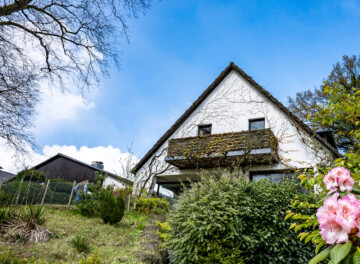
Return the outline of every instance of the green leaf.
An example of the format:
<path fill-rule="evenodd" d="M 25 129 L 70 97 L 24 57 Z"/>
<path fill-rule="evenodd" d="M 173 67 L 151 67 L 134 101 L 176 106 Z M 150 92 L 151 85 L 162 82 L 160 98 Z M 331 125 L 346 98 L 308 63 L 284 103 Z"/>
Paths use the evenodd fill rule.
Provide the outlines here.
<path fill-rule="evenodd" d="M 310 235 L 306 237 L 305 242 L 306 245 L 315 235 L 316 234 L 310 234 Z"/>
<path fill-rule="evenodd" d="M 322 243 L 319 243 L 315 250 L 316 255 L 317 254 L 322 246 L 326 243 L 324 242 L 320 242 Z"/>
<path fill-rule="evenodd" d="M 352 242 L 348 241 L 350 242 L 348 242 L 344 244 L 337 244 L 331 251 L 331 252 L 330 256 L 333 263 L 336 264 L 340 263 L 349 253 L 351 249 L 352 245 Z"/>
<path fill-rule="evenodd" d="M 353 187 L 352 191 L 353 193 L 360 194 L 360 190 L 354 187 Z"/>
<path fill-rule="evenodd" d="M 290 225 L 289 229 L 291 229 L 297 226 L 297 225 L 298 224 L 294 223 Z"/>
<path fill-rule="evenodd" d="M 360 254 L 359 249 L 357 249 L 353 256 L 353 264 L 360 264 Z"/>
<path fill-rule="evenodd" d="M 301 228 L 302 228 L 306 225 L 302 224 L 297 226 L 296 227 L 294 230 L 296 234 Z"/>
<path fill-rule="evenodd" d="M 329 247 L 325 249 L 318 254 L 309 261 L 309 264 L 316 264 L 323 260 L 324 260 L 328 258 L 333 247 L 332 245 L 331 247 Z"/>
<path fill-rule="evenodd" d="M 351 256 L 349 253 L 341 262 L 341 264 L 350 264 Z"/>
<path fill-rule="evenodd" d="M 300 237 L 300 241 L 301 241 L 310 234 L 308 233 L 304 233 L 306 232 L 302 233 L 297 237 Z"/>
<path fill-rule="evenodd" d="M 284 221 L 286 221 L 286 220 L 291 217 L 296 213 L 290 213 L 285 217 Z"/>

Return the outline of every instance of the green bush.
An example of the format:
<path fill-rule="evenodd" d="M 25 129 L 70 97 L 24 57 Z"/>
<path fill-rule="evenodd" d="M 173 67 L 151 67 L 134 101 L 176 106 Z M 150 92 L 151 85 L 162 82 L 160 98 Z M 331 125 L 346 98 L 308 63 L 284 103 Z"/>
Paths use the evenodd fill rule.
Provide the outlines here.
<path fill-rule="evenodd" d="M 168 202 L 165 198 L 149 198 L 141 197 L 137 200 L 136 205 L 136 210 L 142 213 L 148 214 L 150 213 L 159 214 L 163 214 L 169 212 L 170 208 L 170 204 Z"/>
<path fill-rule="evenodd" d="M 103 188 L 102 189 L 102 184 L 105 178 L 106 173 L 105 175 L 103 172 L 96 172 L 95 174 L 95 178 L 96 182 L 94 183 L 88 183 L 88 192 L 91 192 L 87 194 L 82 193 L 81 195 L 82 199 L 77 203 L 77 206 L 80 210 L 81 214 L 88 217 L 92 217 L 99 216 L 100 212 L 100 208 L 101 202 L 106 195 L 107 194 L 107 190 Z"/>
<path fill-rule="evenodd" d="M 8 207 L 3 207 L 5 208 L 0 208 L 0 230 L 2 225 L 6 225 L 8 224 L 15 218 L 16 214 L 16 210 L 14 208 Z"/>
<path fill-rule="evenodd" d="M 16 177 L 15 180 L 19 180 L 23 179 L 25 181 L 33 181 L 42 182 L 46 181 L 46 175 L 44 172 L 33 170 L 35 169 L 26 169 L 19 172 Z"/>
<path fill-rule="evenodd" d="M 86 254 L 90 253 L 92 249 L 90 243 L 89 239 L 86 235 L 82 234 L 77 234 L 70 242 L 71 244 L 76 251 L 81 254 Z"/>
<path fill-rule="evenodd" d="M 124 215 L 125 209 L 125 204 L 124 199 L 120 196 L 119 195 L 116 199 L 115 197 L 111 191 L 108 191 L 106 195 L 104 197 L 101 202 L 100 211 L 100 215 L 104 222 L 104 223 L 115 224 L 119 222 L 120 222 Z"/>
<path fill-rule="evenodd" d="M 8 251 L 4 252 L 0 252 L 0 263 L 3 264 L 41 264 L 46 263 L 44 262 L 37 262 L 36 260 L 32 259 L 30 260 L 26 258 L 18 258 L 15 254 L 10 252 L 11 251 Z"/>
<path fill-rule="evenodd" d="M 295 181 L 275 183 L 265 180 L 249 182 L 245 179 L 234 179 L 227 175 L 218 180 L 208 176 L 198 183 L 193 184 L 192 188 L 185 191 L 175 206 L 175 210 L 171 211 L 168 222 L 171 226 L 170 238 L 167 244 L 169 248 L 174 250 L 176 263 L 241 263 L 243 257 L 249 263 L 260 264 L 307 263 L 313 254 L 314 247 L 310 243 L 305 245 L 297 239 L 297 235 L 289 231 L 289 223 L 284 222 L 285 212 L 291 208 L 290 201 L 296 196 L 304 196 Z M 308 201 L 313 199 L 313 194 L 306 194 Z"/>
<path fill-rule="evenodd" d="M 96 195 L 90 194 L 83 194 L 83 199 L 81 200 L 76 204 L 80 211 L 82 215 L 89 217 L 95 217 L 99 215 L 99 210 L 101 202 L 99 199 L 97 199 Z"/>
<path fill-rule="evenodd" d="M 23 207 L 22 210 L 20 212 L 19 217 L 30 229 L 34 229 L 37 225 L 44 225 L 46 221 L 45 213 L 45 209 L 43 207 L 33 206 L 29 205 L 31 206 Z"/>

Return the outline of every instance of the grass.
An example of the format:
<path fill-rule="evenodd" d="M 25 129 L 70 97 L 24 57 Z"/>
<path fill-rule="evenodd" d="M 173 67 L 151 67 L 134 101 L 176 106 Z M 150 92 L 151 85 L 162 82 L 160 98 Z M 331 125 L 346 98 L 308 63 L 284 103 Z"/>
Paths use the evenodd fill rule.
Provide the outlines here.
<path fill-rule="evenodd" d="M 26 243 L 25 245 L 18 243 L 13 243 L 0 237 L 0 252 L 5 252 L 10 249 L 17 257 L 35 258 L 40 261 L 44 261 L 48 263 L 77 262 L 85 257 L 81 254 L 80 255 L 71 243 L 80 236 L 84 234 L 89 241 L 93 253 L 98 253 L 103 263 L 112 263 L 116 264 L 125 263 L 141 263 L 139 256 L 144 249 L 142 245 L 143 229 L 149 225 L 149 216 L 143 215 L 133 212 L 126 212 L 121 222 L 113 226 L 104 224 L 100 218 L 89 218 L 82 216 L 75 207 L 70 210 L 66 210 L 66 206 L 48 206 L 45 213 L 46 222 L 45 226 L 55 235 L 49 241 L 41 243 Z"/>

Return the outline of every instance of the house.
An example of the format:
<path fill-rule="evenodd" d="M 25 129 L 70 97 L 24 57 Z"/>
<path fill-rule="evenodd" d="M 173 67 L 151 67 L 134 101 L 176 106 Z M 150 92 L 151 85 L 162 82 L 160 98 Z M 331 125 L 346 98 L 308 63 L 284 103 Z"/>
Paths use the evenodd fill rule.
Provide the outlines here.
<path fill-rule="evenodd" d="M 138 191 L 144 190 L 157 191 L 163 189 L 172 191 L 176 194 L 180 192 L 182 183 L 199 180 L 201 174 L 205 171 L 220 176 L 225 170 L 253 180 L 264 178 L 269 178 L 275 181 L 285 177 L 293 176 L 296 169 L 303 169 L 310 168 L 319 163 L 326 163 L 341 155 L 337 150 L 331 133 L 326 132 L 316 133 L 294 115 L 288 109 L 235 64 L 231 62 L 226 68 L 200 96 L 155 144 L 137 164 L 133 170 L 136 180 L 133 187 Z"/>
<path fill-rule="evenodd" d="M 4 171 L 2 167 L 0 165 L 0 186 L 4 183 L 10 180 L 15 177 L 16 177 L 16 175 L 8 172 Z"/>
<path fill-rule="evenodd" d="M 91 182 L 95 182 L 95 172 L 105 172 L 107 175 L 103 183 L 103 187 L 104 186 L 114 185 L 115 187 L 122 188 L 126 186 L 132 186 L 133 182 L 125 178 L 119 176 L 113 173 L 108 172 L 104 170 L 104 164 L 99 161 L 92 162 L 92 164 L 90 165 L 60 153 L 33 167 L 34 170 L 40 171 L 45 173 L 48 179 L 62 179 L 68 181 L 74 181 L 79 182 L 83 181 L 87 179 Z"/>

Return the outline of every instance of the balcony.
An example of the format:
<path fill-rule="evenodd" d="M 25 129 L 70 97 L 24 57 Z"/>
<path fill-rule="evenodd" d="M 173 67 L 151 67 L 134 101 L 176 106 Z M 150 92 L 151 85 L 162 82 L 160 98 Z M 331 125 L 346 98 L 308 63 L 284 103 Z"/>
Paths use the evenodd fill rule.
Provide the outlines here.
<path fill-rule="evenodd" d="M 208 168 L 232 166 L 241 165 L 239 166 L 250 165 L 267 165 L 277 162 L 277 140 L 273 133 L 270 129 L 237 132 L 185 138 L 169 139 L 168 152 L 165 161 L 181 169 Z"/>

